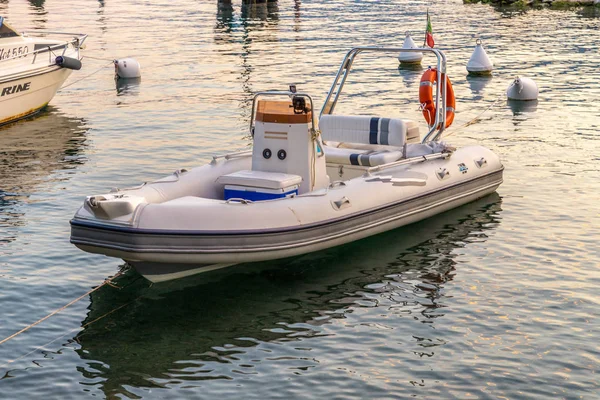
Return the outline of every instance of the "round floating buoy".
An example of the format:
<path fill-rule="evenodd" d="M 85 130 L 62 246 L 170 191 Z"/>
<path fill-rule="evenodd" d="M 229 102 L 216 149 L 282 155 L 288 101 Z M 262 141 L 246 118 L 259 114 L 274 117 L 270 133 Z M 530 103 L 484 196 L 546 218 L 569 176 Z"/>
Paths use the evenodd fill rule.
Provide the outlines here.
<path fill-rule="evenodd" d="M 406 64 L 420 64 L 423 57 L 423 53 L 419 52 L 400 52 L 398 59 L 401 63 Z M 407 49 L 411 49 L 418 48 L 412 38 L 410 32 L 407 31 L 405 39 L 402 48 Z"/>
<path fill-rule="evenodd" d="M 513 100 L 528 101 L 537 99 L 539 92 L 538 88 L 536 84 L 532 79 L 525 77 L 517 77 L 509 86 L 506 93 L 508 99 Z"/>
<path fill-rule="evenodd" d="M 493 70 L 493 64 L 484 49 L 481 40 L 477 38 L 475 49 L 470 59 L 467 64 L 466 69 L 470 74 L 479 75 L 489 75 Z"/>
<path fill-rule="evenodd" d="M 55 59 L 55 63 L 59 66 L 65 68 L 75 70 L 80 70 L 82 66 L 82 62 L 78 59 L 64 56 L 57 56 Z"/>
<path fill-rule="evenodd" d="M 118 59 L 114 60 L 115 69 L 115 73 L 116 77 L 125 79 L 132 78 L 141 78 L 141 67 L 139 63 L 136 59 L 130 58 L 125 58 L 123 59 Z"/>

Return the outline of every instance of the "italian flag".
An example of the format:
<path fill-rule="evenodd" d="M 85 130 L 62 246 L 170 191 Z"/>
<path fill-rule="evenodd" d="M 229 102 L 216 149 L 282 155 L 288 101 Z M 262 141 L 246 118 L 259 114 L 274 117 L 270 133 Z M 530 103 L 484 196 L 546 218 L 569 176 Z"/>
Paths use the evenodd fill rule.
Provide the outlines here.
<path fill-rule="evenodd" d="M 428 11 L 427 9 L 427 23 L 425 37 L 425 41 L 427 45 L 431 48 L 433 48 L 435 43 L 434 42 L 432 27 Z"/>

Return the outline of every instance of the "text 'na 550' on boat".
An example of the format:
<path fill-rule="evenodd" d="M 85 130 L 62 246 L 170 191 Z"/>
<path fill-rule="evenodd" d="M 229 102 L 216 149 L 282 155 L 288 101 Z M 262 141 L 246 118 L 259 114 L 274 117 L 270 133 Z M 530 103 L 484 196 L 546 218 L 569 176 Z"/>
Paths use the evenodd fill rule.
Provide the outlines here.
<path fill-rule="evenodd" d="M 47 105 L 72 72 L 81 68 L 80 53 L 81 47 L 88 35 L 83 34 L 37 31 L 33 33 L 18 34 L 0 15 L 0 125 L 15 121 L 35 114 Z"/>
<path fill-rule="evenodd" d="M 295 256 L 347 243 L 415 222 L 472 201 L 495 191 L 502 182 L 503 167 L 497 155 L 483 146 L 471 146 L 454 149 L 439 139 L 453 117 L 454 97 L 445 69 L 446 61 L 443 51 L 427 48 L 408 49 L 373 47 L 356 47 L 346 54 L 320 112 L 318 127 L 311 97 L 290 87 L 290 91 L 257 93 L 254 97 L 250 127 L 253 138 L 253 150 L 213 157 L 208 164 L 189 170 L 180 170 L 157 181 L 134 188 L 87 197 L 71 222 L 71 242 L 83 250 L 123 259 L 149 280 L 157 283 L 244 262 L 254 262 Z M 338 115 L 333 113 L 355 58 L 361 53 L 396 54 L 400 51 L 430 52 L 437 56 L 437 67 L 426 71 L 421 81 L 420 101 L 430 128 L 421 141 L 416 122 L 394 117 Z"/>

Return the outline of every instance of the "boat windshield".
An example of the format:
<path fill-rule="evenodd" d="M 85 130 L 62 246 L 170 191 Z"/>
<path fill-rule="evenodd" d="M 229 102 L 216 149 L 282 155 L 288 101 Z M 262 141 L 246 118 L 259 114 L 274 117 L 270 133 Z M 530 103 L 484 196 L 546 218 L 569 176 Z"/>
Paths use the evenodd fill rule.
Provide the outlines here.
<path fill-rule="evenodd" d="M 2 16 L 0 16 L 0 38 L 13 37 L 19 36 L 19 34 L 11 27 L 7 24 Z"/>

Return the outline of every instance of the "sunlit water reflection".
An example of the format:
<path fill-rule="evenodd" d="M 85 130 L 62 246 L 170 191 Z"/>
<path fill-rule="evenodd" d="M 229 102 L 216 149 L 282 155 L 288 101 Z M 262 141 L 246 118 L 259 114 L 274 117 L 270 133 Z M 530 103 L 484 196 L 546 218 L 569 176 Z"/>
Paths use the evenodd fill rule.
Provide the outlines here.
<path fill-rule="evenodd" d="M 117 272 L 119 261 L 81 252 L 68 243 L 69 221 L 85 195 L 132 185 L 205 162 L 213 154 L 245 147 L 252 94 L 259 90 L 282 89 L 293 82 L 321 103 L 345 52 L 353 45 L 400 45 L 407 30 L 421 37 L 426 6 L 430 7 L 436 44 L 446 52 L 458 103 L 456 121 L 447 140 L 458 146 L 478 142 L 499 153 L 505 165 L 505 181 L 497 194 L 427 221 L 350 245 L 290 260 L 243 266 L 154 287 L 132 272 L 116 280 L 118 288 L 108 286 L 0 347 L 0 398 L 148 397 L 153 398 L 403 398 L 411 396 L 426 398 L 597 398 L 600 359 L 598 309 L 600 213 L 600 105 L 600 16 L 594 9 L 565 11 L 502 9 L 456 2 L 354 1 L 291 1 L 242 7 L 239 1 L 82 2 L 0 0 L 0 13 L 21 30 L 44 29 L 89 32 L 84 69 L 74 74 L 41 116 L 0 129 L 0 340 L 70 301 Z M 397 59 L 359 58 L 337 112 L 400 116 L 423 122 L 418 107 L 418 83 L 424 68 L 398 68 Z M 503 92 L 516 75 L 534 77 L 540 88 L 539 101 L 525 105 L 506 102 Z M 465 67 L 479 36 L 497 67 L 492 78 L 467 77 Z M 113 81 L 111 59 L 133 55 L 142 65 L 142 80 L 131 82 Z M 456 130 L 479 115 L 474 124 Z M 495 108 L 479 114 L 498 99 Z"/>

